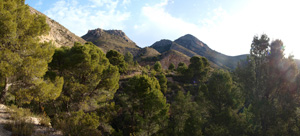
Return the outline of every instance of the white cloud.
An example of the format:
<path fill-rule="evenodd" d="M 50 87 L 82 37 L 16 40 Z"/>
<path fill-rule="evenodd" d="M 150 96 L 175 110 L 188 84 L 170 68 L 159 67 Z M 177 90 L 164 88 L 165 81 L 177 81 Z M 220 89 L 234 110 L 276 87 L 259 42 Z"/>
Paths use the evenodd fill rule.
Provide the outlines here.
<path fill-rule="evenodd" d="M 131 0 L 123 0 L 122 5 L 127 5 L 131 3 Z"/>
<path fill-rule="evenodd" d="M 76 0 L 61 0 L 56 2 L 53 7 L 45 12 L 46 15 L 57 21 L 79 36 L 83 35 L 89 30 L 97 28 L 110 29 L 124 29 L 125 27 L 124 23 L 130 16 L 130 12 L 121 12 L 117 10 L 118 1 L 104 0 L 90 0 L 93 4 L 82 5 Z"/>
<path fill-rule="evenodd" d="M 248 3 L 246 7 L 242 8 L 242 10 L 234 14 L 226 14 L 225 17 L 219 17 L 220 21 L 213 25 L 208 31 L 210 32 L 207 36 L 207 44 L 213 48 L 223 53 L 233 55 L 237 55 L 243 53 L 248 53 L 250 49 L 251 42 L 254 35 L 259 35 L 265 33 L 273 40 L 278 39 L 276 38 L 282 39 L 286 46 L 286 55 L 290 54 L 292 51 L 296 58 L 300 58 L 300 49 L 298 45 L 297 36 L 300 30 L 300 21 L 297 17 L 300 10 L 297 6 L 300 2 L 289 0 L 291 1 L 268 0 L 256 0 Z M 209 20 L 214 22 L 214 19 L 209 19 Z"/>
<path fill-rule="evenodd" d="M 162 0 L 161 3 L 159 3 L 153 6 L 147 5 L 143 7 L 141 13 L 143 22 L 134 25 L 135 33 L 135 38 L 134 40 L 143 45 L 139 45 L 141 46 L 149 46 L 151 45 L 145 45 L 154 42 L 152 41 L 157 41 L 161 39 L 174 39 L 189 33 L 191 34 L 195 34 L 200 30 L 198 26 L 194 24 L 187 22 L 186 22 L 182 19 L 173 17 L 172 15 L 166 12 L 164 8 L 170 1 L 166 0 Z"/>

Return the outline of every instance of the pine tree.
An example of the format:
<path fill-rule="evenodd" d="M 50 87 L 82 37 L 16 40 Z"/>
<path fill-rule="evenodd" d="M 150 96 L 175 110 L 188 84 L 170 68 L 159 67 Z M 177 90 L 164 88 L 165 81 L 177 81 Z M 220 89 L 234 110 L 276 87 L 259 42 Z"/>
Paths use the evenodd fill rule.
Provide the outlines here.
<path fill-rule="evenodd" d="M 175 65 L 172 63 L 171 63 L 168 68 L 169 70 L 173 71 L 175 69 Z"/>
<path fill-rule="evenodd" d="M 0 61 L 0 77 L 3 85 L 0 96 L 3 103 L 7 94 L 14 94 L 18 104 L 31 102 L 33 100 L 42 102 L 56 99 L 60 94 L 63 82 L 63 78 L 57 77 L 49 78 L 44 76 L 48 68 L 48 64 L 51 60 L 54 52 L 54 47 L 49 43 L 40 43 L 38 36 L 47 33 L 49 29 L 44 16 L 40 16 L 31 14 L 28 5 L 25 5 L 24 0 L 1 0 L 0 7 Z"/>
<path fill-rule="evenodd" d="M 190 59 L 191 64 L 188 67 L 188 75 L 192 81 L 197 83 L 202 82 L 205 80 L 206 80 L 207 76 L 208 73 L 210 68 L 209 63 L 207 59 L 203 57 L 199 57 L 195 56 Z"/>
<path fill-rule="evenodd" d="M 84 45 L 78 44 L 80 43 L 76 43 L 72 48 L 64 47 L 57 49 L 54 55 L 51 63 L 49 64 L 50 68 L 48 75 L 58 75 L 64 77 L 65 81 L 63 88 L 62 94 L 59 98 L 57 103 L 61 103 L 61 109 L 69 111 L 76 111 L 81 109 L 86 111 L 90 111 L 104 106 L 107 102 L 113 98 L 114 94 L 119 87 L 118 81 L 120 75 L 116 66 L 111 65 L 103 52 L 96 46 L 91 43 L 87 43 Z"/>
<path fill-rule="evenodd" d="M 216 70 L 218 71 L 214 71 L 208 81 L 208 91 L 204 93 L 205 98 L 207 101 L 208 118 L 207 126 L 205 128 L 205 135 L 236 135 L 237 125 L 238 127 L 237 118 L 236 120 L 237 115 L 235 111 L 239 107 L 236 107 L 239 97 L 236 96 L 235 93 L 233 89 L 233 82 L 231 77 L 229 73 L 221 70 Z M 239 134 L 242 135 L 242 133 Z"/>
<path fill-rule="evenodd" d="M 154 70 L 157 72 L 162 72 L 162 67 L 160 62 L 159 61 L 156 61 L 155 65 L 154 63 Z"/>
<path fill-rule="evenodd" d="M 176 70 L 179 74 L 184 75 L 185 75 L 188 69 L 188 67 L 185 63 L 181 62 L 178 64 L 177 70 Z"/>
<path fill-rule="evenodd" d="M 163 73 L 160 73 L 157 78 L 158 78 L 159 83 L 161 88 L 161 91 L 165 94 L 166 94 L 168 89 L 167 85 L 167 81 L 168 81 L 166 77 Z"/>
<path fill-rule="evenodd" d="M 165 123 L 168 116 L 169 105 L 166 103 L 166 99 L 160 90 L 160 86 L 158 81 L 153 77 L 148 77 L 147 75 L 136 76 L 129 80 L 123 92 L 120 97 L 120 101 L 121 99 L 120 105 L 123 113 L 119 116 L 124 124 L 119 123 L 117 124 L 122 125 L 117 128 L 122 130 L 124 135 L 138 135 L 149 136 L 154 134 L 158 132 L 162 128 Z"/>
<path fill-rule="evenodd" d="M 126 62 L 131 65 L 133 65 L 134 61 L 133 62 L 133 57 L 132 53 L 128 52 L 124 55 L 124 58 L 125 62 Z"/>
<path fill-rule="evenodd" d="M 106 56 L 109 60 L 109 62 L 113 65 L 118 67 L 119 68 L 119 72 L 121 73 L 125 73 L 127 70 L 127 64 L 125 63 L 124 56 L 120 53 L 114 50 L 111 50 L 107 52 Z"/>
<path fill-rule="evenodd" d="M 178 92 L 170 107 L 170 111 L 169 126 L 168 135 L 182 136 L 189 135 L 202 135 L 202 130 L 201 132 L 203 121 L 201 120 L 203 120 L 199 110 L 199 107 L 196 102 L 193 102 L 192 97 L 189 93 L 189 92 L 185 95 L 182 91 L 178 91 Z"/>
<path fill-rule="evenodd" d="M 253 128 L 252 132 L 255 134 L 264 135 L 297 135 L 297 130 L 293 129 L 297 126 L 297 122 L 300 118 L 294 118 L 297 114 L 297 104 L 299 100 L 299 94 L 295 92 L 299 89 L 297 85 L 298 70 L 292 58 L 285 58 L 283 53 L 284 51 L 284 47 L 282 41 L 276 40 L 269 44 L 269 39 L 266 35 L 262 35 L 259 39 L 256 35 L 254 38 L 251 46 L 250 57 L 236 69 L 236 73 L 240 83 L 242 84 L 244 93 L 246 98 L 245 107 L 249 107 L 248 110 L 251 115 L 252 113 L 252 122 L 248 122 Z"/>

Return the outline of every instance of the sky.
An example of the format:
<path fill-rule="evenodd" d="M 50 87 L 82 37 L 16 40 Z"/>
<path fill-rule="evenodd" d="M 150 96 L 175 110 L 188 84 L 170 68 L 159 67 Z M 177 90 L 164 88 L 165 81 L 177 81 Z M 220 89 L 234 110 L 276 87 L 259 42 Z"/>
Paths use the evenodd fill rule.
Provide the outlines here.
<path fill-rule="evenodd" d="M 300 39 L 300 0 L 26 0 L 25 3 L 33 7 L 63 25 L 78 36 L 82 36 L 90 30 L 100 28 L 108 30 L 112 29 L 123 30 L 129 38 L 135 42 L 138 46 L 143 47 L 150 46 L 157 41 L 164 39 L 174 40 L 186 34 L 192 34 L 211 48 L 226 55 L 234 56 L 249 53 L 252 40 L 255 35 L 267 34 L 271 40 L 280 39 L 283 41 L 286 55 L 294 55 L 296 59 L 300 59 L 300 47 L 298 39 Z"/>

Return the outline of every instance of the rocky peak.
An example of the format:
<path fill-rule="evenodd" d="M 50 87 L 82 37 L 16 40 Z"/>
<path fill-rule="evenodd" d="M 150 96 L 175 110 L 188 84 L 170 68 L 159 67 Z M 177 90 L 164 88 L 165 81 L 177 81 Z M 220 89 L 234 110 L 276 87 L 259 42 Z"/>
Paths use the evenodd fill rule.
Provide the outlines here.
<path fill-rule="evenodd" d="M 130 40 L 122 30 L 105 30 L 100 28 L 96 28 L 98 29 L 91 30 L 90 29 L 86 35 L 93 36 L 94 38 L 98 38 L 104 35 L 104 33 L 114 36 L 120 37 L 124 40 L 128 42 L 132 43 L 134 42 Z M 84 35 L 83 37 L 85 37 Z"/>
<path fill-rule="evenodd" d="M 101 37 L 104 32 L 104 30 L 99 28 L 98 28 L 94 30 L 88 30 L 87 36 L 88 35 L 90 35 L 96 37 Z"/>
<path fill-rule="evenodd" d="M 196 46 L 205 47 L 209 47 L 197 38 L 194 36 L 190 34 L 187 34 L 181 37 L 174 41 L 177 43 L 181 45 L 190 46 Z"/>

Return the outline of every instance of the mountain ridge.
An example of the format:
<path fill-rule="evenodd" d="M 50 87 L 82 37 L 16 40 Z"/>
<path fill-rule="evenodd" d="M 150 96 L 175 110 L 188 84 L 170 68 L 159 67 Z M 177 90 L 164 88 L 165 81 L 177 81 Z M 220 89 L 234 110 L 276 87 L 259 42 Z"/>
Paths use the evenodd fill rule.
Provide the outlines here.
<path fill-rule="evenodd" d="M 230 70 L 230 69 L 234 69 L 239 61 L 246 58 L 247 55 L 229 56 L 223 54 L 211 49 L 211 48 L 194 36 L 190 34 L 187 34 L 173 41 L 168 40 L 164 40 L 166 39 L 154 43 L 154 44 L 149 47 L 151 47 L 162 53 L 171 49 L 173 49 L 182 53 L 190 57 L 195 56 L 201 56 L 205 57 L 212 63 L 222 68 Z"/>
<path fill-rule="evenodd" d="M 54 20 L 50 18 L 44 14 L 29 6 L 29 7 L 31 14 L 35 14 L 40 15 L 46 17 L 46 21 L 50 28 L 49 34 L 43 35 L 39 37 L 41 42 L 48 42 L 52 41 L 53 45 L 57 47 L 66 46 L 70 47 L 74 45 L 75 42 L 80 42 L 78 43 L 84 44 L 86 41 L 80 37 L 76 35 L 60 24 Z"/>

